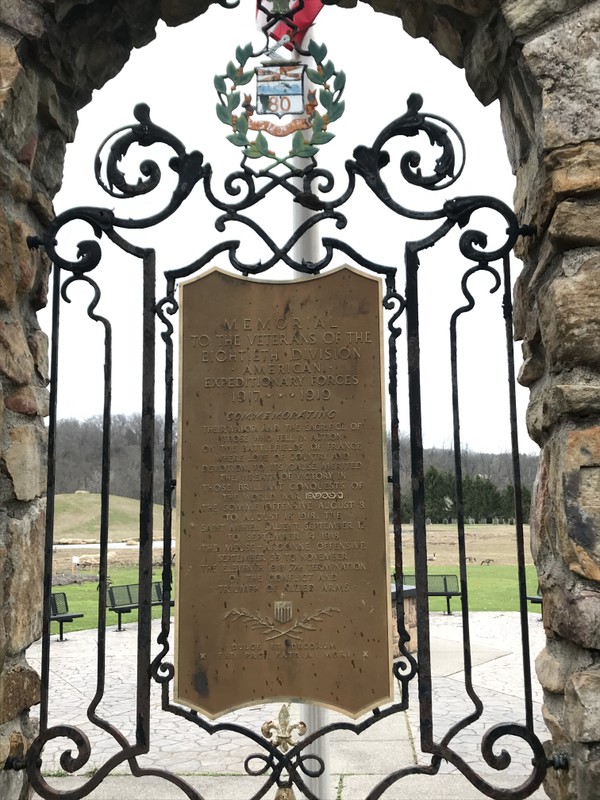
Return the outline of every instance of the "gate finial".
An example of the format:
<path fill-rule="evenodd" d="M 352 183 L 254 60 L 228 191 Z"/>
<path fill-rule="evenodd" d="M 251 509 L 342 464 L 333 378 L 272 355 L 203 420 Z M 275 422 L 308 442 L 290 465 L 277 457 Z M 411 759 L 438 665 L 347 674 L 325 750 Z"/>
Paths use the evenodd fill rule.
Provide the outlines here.
<path fill-rule="evenodd" d="M 270 739 L 271 743 L 277 747 L 285 753 L 297 743 L 294 740 L 294 731 L 299 736 L 305 736 L 307 729 L 306 724 L 302 721 L 290 725 L 289 704 L 284 704 L 281 708 L 279 713 L 277 723 L 273 720 L 264 723 L 261 728 L 262 735 L 266 738 Z M 279 786 L 275 796 L 275 800 L 296 800 L 295 794 L 292 786 Z"/>

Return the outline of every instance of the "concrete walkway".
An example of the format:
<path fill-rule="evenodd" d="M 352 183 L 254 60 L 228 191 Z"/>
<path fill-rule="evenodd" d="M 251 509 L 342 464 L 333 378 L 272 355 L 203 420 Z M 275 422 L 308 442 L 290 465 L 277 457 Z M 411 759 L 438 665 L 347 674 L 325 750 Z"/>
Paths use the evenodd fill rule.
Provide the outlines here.
<path fill-rule="evenodd" d="M 499 773 L 487 765 L 480 755 L 482 733 L 498 722 L 520 722 L 524 720 L 523 685 L 518 614 L 514 613 L 472 613 L 471 626 L 474 689 L 484 704 L 483 717 L 453 738 L 453 749 L 489 782 L 499 787 L 516 787 L 526 779 L 531 769 L 531 750 L 515 736 L 501 741 L 495 751 L 506 748 L 511 756 L 511 767 Z M 150 752 L 137 760 L 142 768 L 168 770 L 184 778 L 205 800 L 242 800 L 250 797 L 261 788 L 264 779 L 246 775 L 243 761 L 259 748 L 234 732 L 222 731 L 210 736 L 180 718 L 160 710 L 160 687 L 154 686 L 152 696 L 152 736 Z M 95 692 L 96 631 L 72 632 L 64 643 L 53 642 L 51 651 L 50 724 L 72 724 L 84 731 L 91 740 L 91 758 L 77 777 L 64 775 L 59 761 L 61 752 L 70 746 L 65 739 L 50 741 L 43 752 L 43 771 L 50 786 L 64 793 L 87 782 L 95 771 L 120 749 L 113 738 L 88 722 L 85 711 Z M 411 708 L 378 723 L 359 736 L 343 730 L 330 735 L 331 796 L 326 800 L 363 800 L 377 783 L 396 770 L 417 764 L 427 764 L 431 758 L 419 752 L 419 717 L 416 685 L 411 691 Z M 434 729 L 439 740 L 449 727 L 474 710 L 464 687 L 461 615 L 431 614 Z M 137 625 L 129 624 L 121 634 L 110 629 L 107 639 L 107 687 L 98 712 L 132 741 L 135 727 L 135 664 Z M 384 800 L 473 800 L 483 797 L 453 766 L 444 762 L 437 776 L 407 776 L 388 788 Z M 95 800 L 168 800 L 186 797 L 182 789 L 161 778 L 133 778 L 126 763 L 120 765 L 88 796 Z M 217 721 L 234 721 L 259 731 L 263 722 L 277 718 L 281 703 L 258 706 L 228 714 Z M 532 657 L 543 648 L 544 636 L 539 614 L 529 615 Z M 541 690 L 534 685 L 535 729 L 542 740 L 548 738 L 540 713 Z M 37 643 L 27 652 L 30 663 L 39 668 L 41 645 Z M 299 719 L 299 706 L 291 706 L 292 722 Z M 531 796 L 537 800 L 547 797 L 540 788 Z M 329 720 L 347 719 L 330 711 Z M 274 798 L 274 788 L 265 797 Z"/>

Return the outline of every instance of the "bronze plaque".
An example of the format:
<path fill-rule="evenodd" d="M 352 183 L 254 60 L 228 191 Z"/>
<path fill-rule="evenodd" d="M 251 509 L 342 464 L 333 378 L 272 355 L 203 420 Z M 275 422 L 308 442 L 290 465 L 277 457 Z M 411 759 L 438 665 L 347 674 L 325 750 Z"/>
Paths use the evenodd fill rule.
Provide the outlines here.
<path fill-rule="evenodd" d="M 355 717 L 391 699 L 390 582 L 387 555 L 381 329 L 381 281 L 344 266 L 325 275 L 296 282 L 267 282 L 239 277 L 215 269 L 181 287 L 181 344 L 180 379 L 176 636 L 176 700 L 212 718 L 238 707 L 264 701 L 291 699 L 321 704 Z"/>

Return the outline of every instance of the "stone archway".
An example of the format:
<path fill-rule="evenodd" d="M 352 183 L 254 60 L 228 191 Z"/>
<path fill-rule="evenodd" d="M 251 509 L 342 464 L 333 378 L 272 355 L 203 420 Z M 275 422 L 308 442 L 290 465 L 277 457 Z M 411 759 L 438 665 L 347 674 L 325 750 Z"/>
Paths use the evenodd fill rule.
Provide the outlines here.
<path fill-rule="evenodd" d="M 543 447 L 532 518 L 533 549 L 540 579 L 548 644 L 536 663 L 545 692 L 544 713 L 553 738 L 572 758 L 569 772 L 551 773 L 546 787 L 553 798 L 597 799 L 600 780 L 600 483 L 600 235 L 597 223 L 600 192 L 600 67 L 600 0 L 382 0 L 372 3 L 377 10 L 399 16 L 409 34 L 428 38 L 439 52 L 464 69 L 467 80 L 483 104 L 499 97 L 508 152 L 517 180 L 515 206 L 521 222 L 537 225 L 537 232 L 521 249 L 524 267 L 516 288 L 516 336 L 524 342 L 520 381 L 531 388 L 528 421 L 530 436 Z M 47 411 L 48 356 L 46 339 L 34 316 L 46 303 L 48 266 L 43 256 L 27 248 L 27 236 L 38 233 L 52 217 L 52 198 L 60 186 L 65 146 L 74 137 L 78 110 L 90 100 L 91 94 L 119 71 L 132 49 L 151 42 L 158 19 L 175 26 L 200 15 L 209 6 L 205 0 L 126 0 L 14 0 L 0 11 L 0 422 L 2 454 L 0 464 L 0 604 L 0 761 L 21 757 L 33 735 L 27 709 L 39 700 L 37 676 L 26 665 L 23 652 L 40 633 L 40 611 L 25 617 L 23 608 L 40 608 L 43 546 L 45 441 L 43 419 Z M 9 800 L 28 796 L 23 773 L 4 771 L 0 777 L 0 793 Z"/>

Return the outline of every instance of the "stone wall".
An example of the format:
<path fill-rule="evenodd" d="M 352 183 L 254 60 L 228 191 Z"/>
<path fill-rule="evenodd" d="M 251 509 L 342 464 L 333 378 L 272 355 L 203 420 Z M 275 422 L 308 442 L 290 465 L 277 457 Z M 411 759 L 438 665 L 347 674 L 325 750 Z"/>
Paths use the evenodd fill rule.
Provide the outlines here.
<path fill-rule="evenodd" d="M 28 715 L 28 708 L 39 701 L 39 679 L 23 658 L 26 647 L 41 634 L 42 565 L 44 525 L 45 443 L 43 417 L 47 412 L 47 341 L 36 323 L 36 311 L 46 303 L 48 269 L 41 256 L 30 252 L 25 239 L 47 221 L 51 212 L 50 193 L 59 186 L 58 176 L 53 185 L 45 184 L 50 130 L 42 130 L 38 124 L 39 78 L 35 71 L 26 69 L 20 57 L 22 37 L 12 28 L 0 27 L 0 438 L 0 765 L 10 758 L 21 758 L 36 730 Z M 29 796 L 23 772 L 0 772 L 0 797 L 9 799 Z"/>
<path fill-rule="evenodd" d="M 524 264 L 515 295 L 516 335 L 524 344 L 520 381 L 531 389 L 528 423 L 531 436 L 542 448 L 532 524 L 533 550 L 539 574 L 548 644 L 536 663 L 545 692 L 544 712 L 553 741 L 547 749 L 570 754 L 569 770 L 549 773 L 546 789 L 552 798 L 599 798 L 600 775 L 600 227 L 597 222 L 600 199 L 600 0 L 373 0 L 377 10 L 399 15 L 410 35 L 427 37 L 442 54 L 464 69 L 467 80 L 483 104 L 499 97 L 508 152 L 518 181 L 514 204 L 522 222 L 536 224 L 538 233 L 520 247 Z M 151 41 L 158 18 L 177 26 L 204 12 L 208 0 L 11 0 L 0 7 L 0 600 L 0 763 L 22 754 L 34 732 L 27 711 L 40 697 L 37 679 L 25 662 L 24 650 L 40 633 L 41 573 L 44 519 L 44 416 L 47 412 L 47 344 L 34 315 L 46 303 L 48 266 L 43 255 L 27 250 L 27 236 L 40 231 L 52 215 L 51 199 L 60 185 L 66 143 L 74 137 L 77 111 L 90 100 L 91 93 L 118 72 L 132 49 Z M 11 800 L 28 796 L 22 771 L 0 773 L 0 797 Z"/>

